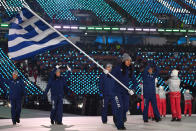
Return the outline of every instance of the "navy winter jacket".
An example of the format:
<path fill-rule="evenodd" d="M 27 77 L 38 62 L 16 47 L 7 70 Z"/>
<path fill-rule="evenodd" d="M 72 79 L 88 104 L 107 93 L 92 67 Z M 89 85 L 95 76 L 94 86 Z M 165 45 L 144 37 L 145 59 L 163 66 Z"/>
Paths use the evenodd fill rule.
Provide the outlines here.
<path fill-rule="evenodd" d="M 27 95 L 26 94 L 25 89 L 25 85 L 24 81 L 19 78 L 18 77 L 15 81 L 13 78 L 9 79 L 5 79 L 1 77 L 2 83 L 1 81 L 3 87 L 4 82 L 5 83 L 10 87 L 9 92 L 9 99 L 12 100 L 12 99 L 17 100 L 21 100 L 23 96 Z"/>
<path fill-rule="evenodd" d="M 154 95 L 156 94 L 155 83 L 155 78 L 157 78 L 159 73 L 159 70 L 156 66 L 156 70 L 152 73 L 154 74 L 149 74 L 148 70 L 149 70 L 150 67 L 154 67 L 149 65 L 148 65 L 143 72 L 142 76 L 143 78 L 143 93 L 144 97 L 148 97 L 149 96 Z"/>
<path fill-rule="evenodd" d="M 110 96 L 114 95 L 114 83 L 115 83 L 114 79 L 109 76 L 110 75 L 102 74 L 100 77 L 100 92 L 105 96 Z"/>
<path fill-rule="evenodd" d="M 130 72 L 129 67 L 126 67 L 126 71 L 125 72 L 127 73 L 123 74 L 122 69 L 122 67 L 121 66 L 117 66 L 112 72 L 113 75 L 127 87 L 129 87 L 130 83 L 129 85 L 130 81 L 132 81 L 133 87 L 131 88 L 135 89 L 136 85 L 136 81 L 134 71 L 132 74 L 130 78 Z M 117 82 L 115 80 L 115 87 L 114 89 L 115 93 L 120 94 L 128 94 L 128 91 Z"/>
<path fill-rule="evenodd" d="M 46 88 L 44 93 L 47 94 L 50 89 L 51 93 L 51 99 L 62 98 L 63 98 L 64 94 L 64 87 L 67 87 L 67 78 L 69 77 L 70 73 L 68 73 L 67 77 L 61 77 L 63 76 L 57 77 L 55 75 L 56 69 L 50 73 L 50 77 L 48 81 L 48 84 Z"/>

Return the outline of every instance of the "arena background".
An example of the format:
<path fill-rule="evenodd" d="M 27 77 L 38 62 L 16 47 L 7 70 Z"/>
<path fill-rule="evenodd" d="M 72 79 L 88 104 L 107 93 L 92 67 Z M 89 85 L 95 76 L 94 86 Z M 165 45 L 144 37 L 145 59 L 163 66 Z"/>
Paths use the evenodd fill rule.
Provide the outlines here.
<path fill-rule="evenodd" d="M 195 96 L 196 90 L 196 77 L 195 73 L 196 69 L 196 30 L 195 26 L 196 18 L 196 2 L 193 0 L 106 0 L 63 0 L 59 1 L 55 0 L 25 0 L 34 11 L 78 46 L 103 66 L 109 62 L 115 66 L 120 62 L 122 54 L 126 52 L 130 54 L 134 62 L 135 73 L 137 80 L 137 86 L 135 95 L 130 97 L 131 101 L 130 108 L 130 114 L 142 114 L 138 105 L 141 101 L 139 84 L 142 79 L 141 72 L 149 60 L 153 60 L 161 69 L 160 75 L 158 84 L 163 86 L 167 92 L 169 87 L 163 83 L 168 79 L 172 69 L 178 69 L 181 82 L 181 93 L 184 93 L 185 89 L 189 89 L 194 97 L 192 111 L 196 114 L 196 100 Z M 99 78 L 103 71 L 98 67 L 85 56 L 69 44 L 45 52 L 31 58 L 19 61 L 12 61 L 8 56 L 8 39 L 9 23 L 12 17 L 21 9 L 23 0 L 0 0 L 0 75 L 5 78 L 10 78 L 13 70 L 18 69 L 19 73 L 23 80 L 27 82 L 26 88 L 28 95 L 23 102 L 23 107 L 29 109 L 50 110 L 50 95 L 47 100 L 43 99 L 43 92 L 46 87 L 49 73 L 57 64 L 63 65 L 63 70 L 66 71 L 66 65 L 69 65 L 73 71 L 68 81 L 68 88 L 65 88 L 64 108 L 64 112 L 83 115 L 100 115 L 101 109 L 101 98 L 99 88 Z M 7 99 L 9 92 L 9 86 L 0 85 L 0 106 L 9 106 Z M 169 101 L 167 98 L 167 113 L 171 114 Z M 184 101 L 183 94 L 182 96 L 181 106 L 183 113 Z M 133 88 L 131 82 L 129 88 Z"/>

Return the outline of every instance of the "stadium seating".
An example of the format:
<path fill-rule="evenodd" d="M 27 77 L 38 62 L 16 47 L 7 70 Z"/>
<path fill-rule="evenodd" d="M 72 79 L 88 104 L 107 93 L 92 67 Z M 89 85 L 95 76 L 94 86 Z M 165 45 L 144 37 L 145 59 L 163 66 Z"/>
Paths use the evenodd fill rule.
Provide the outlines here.
<path fill-rule="evenodd" d="M 15 14 L 19 11 L 20 11 L 22 6 L 22 2 L 18 0 L 1 0 L 0 2 L 0 6 L 1 4 L 5 9 L 7 13 L 9 16 L 13 16 Z"/>
<path fill-rule="evenodd" d="M 140 23 L 147 23 L 151 24 L 156 23 L 164 23 L 164 20 L 163 20 L 156 16 L 159 16 L 163 14 L 169 16 L 173 16 L 178 20 L 185 24 L 195 24 L 196 18 L 195 14 L 194 13 L 189 11 L 186 7 L 181 7 L 183 6 L 173 0 L 119 0 L 115 0 L 113 1 L 117 4 Z M 101 21 L 106 22 L 122 22 L 122 16 L 116 11 L 114 7 L 112 7 L 103 0 L 60 0 L 47 0 L 49 1 L 41 0 L 37 0 L 33 2 L 35 3 L 37 1 L 38 4 L 43 8 L 45 12 L 51 19 L 60 20 L 66 20 L 77 21 L 78 19 L 73 13 L 72 11 L 75 10 L 86 11 L 90 11 L 96 15 Z M 21 1 L 10 0 L 8 1 L 3 0 L 1 3 L 6 10 L 9 15 L 11 16 L 21 9 L 22 5 L 21 6 Z M 181 0 L 184 4 L 189 6 L 193 8 L 194 10 L 196 7 L 196 2 L 193 0 Z"/>
<path fill-rule="evenodd" d="M 99 78 L 102 72 L 99 68 L 80 53 L 75 50 L 69 51 L 71 50 L 66 47 L 47 52 L 37 56 L 37 60 L 41 70 L 45 69 L 47 70 L 53 68 L 57 64 L 62 64 L 65 69 L 67 64 L 74 70 L 71 76 L 68 81 L 70 82 L 69 88 L 76 94 L 99 94 Z M 160 84 L 164 86 L 166 90 L 168 90 L 168 86 L 164 84 L 164 80 L 166 80 L 170 74 L 172 69 L 176 68 L 180 70 L 180 78 L 184 84 L 188 84 L 191 88 L 196 86 L 194 72 L 196 69 L 195 53 L 191 52 L 190 53 L 180 52 L 165 52 L 139 51 L 135 53 L 136 59 L 135 63 L 137 63 L 140 65 L 144 64 L 144 61 L 155 60 L 156 64 L 161 68 L 160 76 L 158 79 Z M 105 61 L 109 61 L 113 63 L 118 63 L 115 61 L 119 61 L 120 57 L 123 52 L 112 48 L 107 50 L 99 49 L 91 51 L 92 50 L 85 50 L 90 56 L 94 58 L 98 61 L 101 62 Z M 136 93 L 140 93 L 139 85 L 139 81 L 142 81 L 141 73 L 139 67 L 135 64 L 135 71 L 137 82 L 138 82 L 136 88 Z M 129 88 L 132 88 L 132 84 L 131 82 Z M 130 47 L 125 47 L 128 48 Z"/>
<path fill-rule="evenodd" d="M 45 0 L 37 0 L 37 1 L 42 7 L 45 11 L 50 17 L 52 19 L 69 20 L 77 20 L 77 18 L 72 14 L 71 10 L 81 10 L 92 11 L 98 17 L 103 21 L 110 22 L 108 21 L 115 22 L 120 22 L 122 21 L 122 17 L 113 9 L 106 3 L 105 4 L 104 0 L 87 0 L 89 1 L 83 0 L 64 0 L 58 1 L 50 0 L 46 2 Z"/>
<path fill-rule="evenodd" d="M 38 67 L 41 71 L 42 76 L 48 77 L 49 71 L 53 69 L 55 65 L 60 64 L 63 66 L 64 76 L 66 76 L 66 65 L 69 65 L 73 70 L 71 76 L 68 80 L 69 84 L 68 83 L 68 88 L 75 94 L 83 94 L 81 95 L 90 94 L 99 94 L 99 78 L 102 72 L 99 68 L 80 53 L 75 50 L 71 50 L 66 47 L 62 47 L 64 48 L 60 48 L 40 54 L 36 58 L 36 63 Z M 161 68 L 160 76 L 158 79 L 160 84 L 164 86 L 166 91 L 168 90 L 168 86 L 164 84 L 164 82 L 170 74 L 172 69 L 176 68 L 180 70 L 179 76 L 183 84 L 185 84 L 192 88 L 196 86 L 195 80 L 196 60 L 194 52 L 166 52 L 148 51 L 136 51 L 134 54 L 136 58 L 135 63 L 135 71 L 137 83 L 136 89 L 136 93 L 140 93 L 139 83 L 142 79 L 139 65 L 143 65 L 147 61 L 155 61 L 157 65 Z M 101 63 L 105 60 L 114 63 L 119 60 L 123 52 L 120 50 L 116 50 L 112 48 L 108 49 L 99 49 L 91 51 L 92 50 L 86 50 L 87 53 Z M 4 53 L 0 49 L 1 63 L 0 74 L 5 78 L 11 78 L 11 72 L 15 69 L 17 69 Z M 20 72 L 23 79 L 28 83 L 26 88 L 29 95 L 38 94 L 42 94 L 42 91 L 31 82 Z M 0 94 L 7 93 L 0 88 Z M 130 81 L 129 88 L 132 88 L 132 84 Z M 184 88 L 181 87 L 183 93 Z M 7 85 L 5 85 L 8 89 Z"/>
<path fill-rule="evenodd" d="M 14 64 L 3 51 L 4 50 L 0 49 L 0 65 L 1 63 L 0 70 L 0 75 L 5 79 L 10 79 L 12 76 L 12 72 L 15 70 L 17 70 L 19 73 L 20 78 L 25 82 L 26 86 L 25 88 L 26 88 L 27 95 L 38 95 L 42 94 L 42 91 L 30 81 L 24 76 L 24 75 Z M 4 87 L 0 87 L 0 95 L 2 94 L 6 95 L 5 94 L 9 93 L 9 86 L 5 84 L 5 86 Z"/>
<path fill-rule="evenodd" d="M 188 5 L 194 9 L 196 9 L 196 1 L 194 0 L 181 0 L 182 2 Z"/>
<path fill-rule="evenodd" d="M 138 1 L 132 0 L 128 0 L 130 1 L 124 0 L 114 0 L 114 1 L 132 16 L 137 19 L 140 23 L 163 23 L 163 21 L 158 19 L 155 15 L 158 14 L 169 14 L 174 16 L 182 22 L 186 24 L 195 24 L 196 18 L 196 16 L 192 14 L 190 14 L 190 12 L 175 2 L 171 0 L 156 0 L 158 1 L 152 0 L 147 0 L 149 1 L 141 0 L 136 0 Z"/>

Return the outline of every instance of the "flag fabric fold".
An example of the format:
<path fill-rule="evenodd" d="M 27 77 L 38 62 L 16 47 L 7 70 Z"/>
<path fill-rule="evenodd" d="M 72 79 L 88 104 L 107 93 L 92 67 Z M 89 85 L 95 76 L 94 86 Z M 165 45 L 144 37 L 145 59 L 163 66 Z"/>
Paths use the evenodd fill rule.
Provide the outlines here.
<path fill-rule="evenodd" d="M 9 57 L 13 60 L 18 60 L 25 59 L 52 49 L 64 45 L 68 43 L 66 40 L 44 23 L 35 16 L 28 10 L 25 8 L 23 8 L 20 13 L 16 15 L 13 19 L 12 24 L 11 22 L 9 31 L 8 40 L 8 48 L 9 54 L 8 52 Z"/>

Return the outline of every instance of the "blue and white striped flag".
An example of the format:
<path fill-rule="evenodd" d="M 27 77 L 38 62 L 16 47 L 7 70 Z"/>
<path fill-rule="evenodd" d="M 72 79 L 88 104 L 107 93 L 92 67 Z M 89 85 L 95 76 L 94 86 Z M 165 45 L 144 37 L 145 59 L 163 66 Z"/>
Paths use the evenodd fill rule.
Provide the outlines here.
<path fill-rule="evenodd" d="M 37 17 L 33 15 L 30 11 L 25 8 L 19 13 L 16 16 L 13 20 L 10 26 L 8 38 L 8 48 L 9 52 L 8 54 L 11 59 L 15 60 L 19 60 L 31 57 L 37 54 L 42 53 L 45 51 L 61 46 L 68 43 L 66 40 L 57 33 L 50 28 L 45 24 Z"/>

